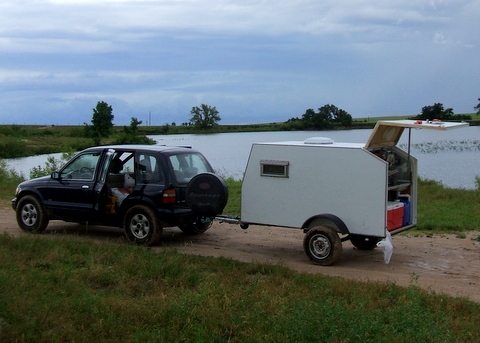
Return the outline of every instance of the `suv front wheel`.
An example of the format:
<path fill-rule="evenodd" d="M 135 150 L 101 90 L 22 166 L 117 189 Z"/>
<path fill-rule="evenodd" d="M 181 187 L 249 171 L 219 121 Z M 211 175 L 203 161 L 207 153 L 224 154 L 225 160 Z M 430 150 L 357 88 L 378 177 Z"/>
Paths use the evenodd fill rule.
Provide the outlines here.
<path fill-rule="evenodd" d="M 48 225 L 49 219 L 42 205 L 39 200 L 35 196 L 31 195 L 26 195 L 21 198 L 17 205 L 16 210 L 16 216 L 17 222 L 20 228 L 24 231 L 34 233 L 40 233 L 44 231 Z"/>
<path fill-rule="evenodd" d="M 149 246 L 157 244 L 161 238 L 163 229 L 159 222 L 155 213 L 152 209 L 144 205 L 135 205 L 126 212 L 124 224 L 125 234 L 130 241 L 136 244 Z"/>

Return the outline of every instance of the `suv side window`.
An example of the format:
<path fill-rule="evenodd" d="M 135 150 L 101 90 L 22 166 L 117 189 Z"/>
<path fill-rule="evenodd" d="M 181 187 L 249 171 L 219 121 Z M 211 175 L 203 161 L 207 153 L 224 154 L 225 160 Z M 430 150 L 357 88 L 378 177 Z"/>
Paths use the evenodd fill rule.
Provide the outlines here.
<path fill-rule="evenodd" d="M 165 178 L 158 159 L 155 155 L 149 154 L 138 154 L 137 158 L 136 169 L 135 176 L 136 174 L 136 180 L 146 183 L 164 183 Z"/>
<path fill-rule="evenodd" d="M 208 164 L 202 155 L 194 153 L 182 153 L 169 156 L 169 159 L 174 171 L 174 174 L 177 182 L 186 184 L 196 175 L 200 173 L 209 172 L 213 172 Z"/>
<path fill-rule="evenodd" d="M 73 179 L 88 180 L 93 180 L 96 168 L 100 155 L 99 151 L 94 153 L 86 153 L 78 156 L 65 167 L 62 171 L 60 175 L 61 178 Z"/>

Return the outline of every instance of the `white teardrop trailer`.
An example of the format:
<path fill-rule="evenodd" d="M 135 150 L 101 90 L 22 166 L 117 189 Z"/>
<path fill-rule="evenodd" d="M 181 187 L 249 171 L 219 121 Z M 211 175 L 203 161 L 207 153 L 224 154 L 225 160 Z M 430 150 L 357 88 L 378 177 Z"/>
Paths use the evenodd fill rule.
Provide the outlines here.
<path fill-rule="evenodd" d="M 350 240 L 356 248 L 366 250 L 374 249 L 377 242 L 386 237 L 388 232 L 393 235 L 414 227 L 417 222 L 417 159 L 410 155 L 411 129 L 423 129 L 444 130 L 467 126 L 469 123 L 455 123 L 435 121 L 400 120 L 396 121 L 378 121 L 367 143 L 337 143 L 328 138 L 316 137 L 301 141 L 258 143 L 252 145 L 243 180 L 240 218 L 217 217 L 220 221 L 239 223 L 244 230 L 251 224 L 302 229 L 306 233 L 303 243 L 304 251 L 313 263 L 321 265 L 331 265 L 338 261 L 342 253 L 342 241 Z M 407 152 L 396 145 L 405 129 L 409 129 Z"/>

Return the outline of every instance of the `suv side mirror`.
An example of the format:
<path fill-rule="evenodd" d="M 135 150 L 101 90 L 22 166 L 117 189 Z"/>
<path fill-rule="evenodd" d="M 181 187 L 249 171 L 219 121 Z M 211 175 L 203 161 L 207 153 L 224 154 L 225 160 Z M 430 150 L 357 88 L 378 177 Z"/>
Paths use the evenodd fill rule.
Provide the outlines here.
<path fill-rule="evenodd" d="M 54 172 L 51 174 L 51 178 L 56 180 L 60 180 L 60 176 L 59 172 Z"/>

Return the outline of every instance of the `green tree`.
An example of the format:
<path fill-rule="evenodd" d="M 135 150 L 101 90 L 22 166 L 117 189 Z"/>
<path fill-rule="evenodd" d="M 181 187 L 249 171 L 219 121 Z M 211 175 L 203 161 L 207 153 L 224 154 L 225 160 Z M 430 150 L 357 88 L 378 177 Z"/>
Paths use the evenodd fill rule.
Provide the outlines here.
<path fill-rule="evenodd" d="M 473 108 L 476 110 L 476 114 L 479 115 L 480 115 L 480 98 L 478 98 L 479 103 Z"/>
<path fill-rule="evenodd" d="M 95 144 L 99 145 L 103 137 L 108 137 L 111 133 L 113 125 L 113 120 L 114 116 L 112 113 L 112 107 L 103 101 L 99 101 L 96 106 L 93 110 L 92 121 L 91 119 L 92 126 L 88 126 L 86 123 L 87 134 L 94 139 Z"/>
<path fill-rule="evenodd" d="M 199 107 L 192 107 L 191 112 L 191 116 L 190 123 L 195 126 L 202 129 L 209 129 L 218 124 L 221 119 L 218 112 L 215 107 L 213 107 L 203 104 Z"/>
<path fill-rule="evenodd" d="M 139 121 L 136 117 L 132 117 L 131 120 L 130 126 L 123 126 L 123 132 L 117 140 L 116 143 L 119 144 L 155 144 L 155 141 L 151 139 L 144 135 L 140 135 L 138 131 L 138 126 L 142 124 L 141 120 Z"/>
<path fill-rule="evenodd" d="M 434 105 L 428 106 L 424 106 L 422 109 L 422 113 L 413 118 L 415 119 L 430 120 L 436 119 L 445 120 L 470 120 L 472 119 L 470 115 L 455 115 L 452 108 L 444 109 L 443 104 L 439 103 L 435 103 Z"/>
<path fill-rule="evenodd" d="M 305 113 L 303 114 L 301 119 L 303 123 L 304 128 L 309 129 L 315 129 L 319 130 L 332 128 L 335 125 L 350 126 L 353 120 L 351 115 L 344 110 L 340 109 L 335 106 L 330 104 L 327 104 L 318 109 L 318 112 L 316 112 L 312 109 L 307 109 Z"/>
<path fill-rule="evenodd" d="M 434 105 L 426 106 L 422 107 L 422 112 L 415 118 L 417 119 L 428 120 L 438 119 L 442 120 L 446 120 L 451 119 L 454 114 L 453 109 L 451 108 L 444 109 L 444 105 L 441 103 L 435 103 Z"/>

